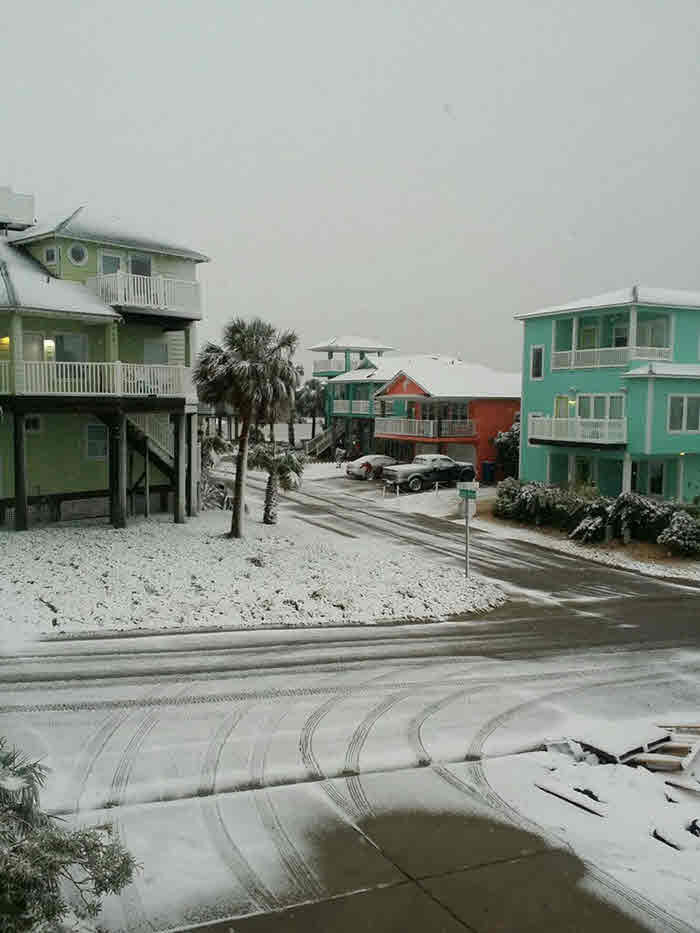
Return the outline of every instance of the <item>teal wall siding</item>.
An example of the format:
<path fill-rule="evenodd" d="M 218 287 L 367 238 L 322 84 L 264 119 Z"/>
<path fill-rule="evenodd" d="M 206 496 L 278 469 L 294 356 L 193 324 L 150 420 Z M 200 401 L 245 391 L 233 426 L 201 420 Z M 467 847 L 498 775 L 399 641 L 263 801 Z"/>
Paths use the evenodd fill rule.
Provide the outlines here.
<path fill-rule="evenodd" d="M 700 362 L 699 353 L 700 323 L 700 311 L 688 310 L 674 310 L 674 362 L 695 363 Z"/>

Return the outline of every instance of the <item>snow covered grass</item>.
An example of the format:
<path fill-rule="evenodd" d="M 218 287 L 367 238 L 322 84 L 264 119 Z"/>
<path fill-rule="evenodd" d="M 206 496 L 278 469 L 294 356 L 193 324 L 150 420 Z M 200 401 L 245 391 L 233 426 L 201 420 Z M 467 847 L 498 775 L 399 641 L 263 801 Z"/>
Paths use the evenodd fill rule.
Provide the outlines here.
<path fill-rule="evenodd" d="M 612 549 L 589 544 L 580 544 L 567 538 L 559 537 L 554 534 L 547 534 L 494 519 L 483 519 L 478 516 L 470 522 L 473 528 L 495 535 L 501 538 L 528 542 L 560 552 L 610 566 L 658 577 L 675 578 L 700 581 L 700 561 L 687 559 L 671 558 L 666 561 L 640 559 L 628 556 L 619 548 Z"/>
<path fill-rule="evenodd" d="M 198 627 L 309 626 L 443 618 L 454 613 L 486 611 L 506 599 L 499 587 L 480 579 L 465 580 L 459 568 L 414 560 L 396 545 L 367 538 L 348 538 L 284 515 L 280 526 L 263 526 L 251 518 L 259 503 L 253 502 L 244 540 L 234 541 L 225 537 L 231 513 L 208 512 L 179 526 L 165 519 L 136 522 L 122 531 L 103 525 L 60 525 L 0 536 L 0 598 L 6 622 L 30 634 L 112 629 L 123 630 Z"/>

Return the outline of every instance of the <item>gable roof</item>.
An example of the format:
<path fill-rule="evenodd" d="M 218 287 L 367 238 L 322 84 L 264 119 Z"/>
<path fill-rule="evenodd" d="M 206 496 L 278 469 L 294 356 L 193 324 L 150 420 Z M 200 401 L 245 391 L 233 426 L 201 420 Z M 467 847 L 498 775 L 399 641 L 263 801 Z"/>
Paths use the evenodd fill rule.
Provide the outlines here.
<path fill-rule="evenodd" d="M 35 260 L 23 251 L 11 247 L 4 238 L 0 238 L 0 310 L 17 309 L 30 312 L 60 313 L 98 318 L 120 320 L 121 316 L 99 298 L 82 285 L 53 277 Z"/>
<path fill-rule="evenodd" d="M 558 314 L 569 311 L 594 310 L 611 307 L 618 307 L 634 304 L 655 306 L 700 309 L 700 291 L 655 288 L 643 286 L 632 286 L 573 301 L 560 305 L 543 308 L 535 311 L 516 314 L 515 318 L 519 320 Z"/>
<path fill-rule="evenodd" d="M 409 365 L 411 361 L 417 359 L 417 356 L 395 356 L 378 358 L 371 367 L 360 364 L 357 368 L 330 378 L 328 383 L 351 383 L 374 382 L 382 385 L 389 380 L 405 365 Z"/>
<path fill-rule="evenodd" d="M 85 240 L 110 246 L 122 247 L 167 254 L 199 262 L 209 261 L 208 256 L 183 246 L 172 243 L 167 237 L 135 230 L 117 217 L 100 216 L 93 208 L 82 206 L 68 216 L 63 215 L 46 222 L 35 225 L 11 237 L 11 242 L 24 244 L 51 236 L 58 236 Z"/>
<path fill-rule="evenodd" d="M 471 363 L 445 356 L 422 355 L 413 359 L 406 365 L 401 367 L 375 394 L 380 396 L 398 376 L 404 375 L 421 387 L 428 395 L 439 398 L 521 398 L 521 373 L 511 373 L 494 370 L 481 364 Z"/>
<path fill-rule="evenodd" d="M 309 351 L 327 351 L 327 352 L 344 350 L 351 351 L 390 351 L 396 348 L 384 344 L 380 341 L 365 337 L 353 335 L 345 335 L 341 336 L 335 336 L 324 342 L 320 343 L 308 348 Z"/>

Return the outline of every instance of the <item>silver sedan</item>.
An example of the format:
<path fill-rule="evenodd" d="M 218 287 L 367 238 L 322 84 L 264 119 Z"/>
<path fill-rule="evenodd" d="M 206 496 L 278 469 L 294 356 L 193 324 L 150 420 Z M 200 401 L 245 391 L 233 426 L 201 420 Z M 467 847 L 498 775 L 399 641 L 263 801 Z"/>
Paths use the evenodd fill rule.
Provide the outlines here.
<path fill-rule="evenodd" d="M 381 477 L 384 466 L 394 465 L 397 463 L 396 459 L 385 455 L 373 454 L 369 454 L 361 457 L 346 464 L 346 474 L 349 478 L 366 479 L 377 479 Z"/>

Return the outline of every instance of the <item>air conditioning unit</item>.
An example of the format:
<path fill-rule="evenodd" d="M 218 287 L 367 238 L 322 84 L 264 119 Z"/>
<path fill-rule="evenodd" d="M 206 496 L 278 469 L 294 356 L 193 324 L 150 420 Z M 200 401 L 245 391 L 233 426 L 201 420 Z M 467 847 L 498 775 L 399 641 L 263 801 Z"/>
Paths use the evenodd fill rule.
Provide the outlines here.
<path fill-rule="evenodd" d="M 34 201 L 34 196 L 16 193 L 8 186 L 0 186 L 0 229 L 23 230 L 35 224 Z"/>

